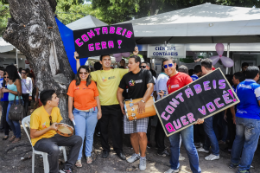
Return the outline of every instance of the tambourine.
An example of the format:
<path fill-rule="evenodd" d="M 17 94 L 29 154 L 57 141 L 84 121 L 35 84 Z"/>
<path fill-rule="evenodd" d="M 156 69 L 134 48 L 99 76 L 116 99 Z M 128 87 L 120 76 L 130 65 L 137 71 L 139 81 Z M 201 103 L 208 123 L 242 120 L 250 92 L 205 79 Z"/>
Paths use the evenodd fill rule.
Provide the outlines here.
<path fill-rule="evenodd" d="M 57 126 L 58 126 L 57 131 L 58 134 L 65 137 L 69 137 L 73 135 L 74 131 L 74 128 L 72 126 L 62 123 L 58 123 Z"/>

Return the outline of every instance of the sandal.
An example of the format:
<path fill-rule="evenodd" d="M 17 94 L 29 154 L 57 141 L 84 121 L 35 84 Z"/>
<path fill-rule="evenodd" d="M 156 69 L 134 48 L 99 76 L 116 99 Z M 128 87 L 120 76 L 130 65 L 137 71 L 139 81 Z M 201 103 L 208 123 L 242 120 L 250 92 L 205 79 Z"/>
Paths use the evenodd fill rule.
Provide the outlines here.
<path fill-rule="evenodd" d="M 6 140 L 10 137 L 8 136 L 3 136 L 5 137 L 1 139 L 3 140 Z"/>
<path fill-rule="evenodd" d="M 93 161 L 91 156 L 87 157 L 87 164 L 91 164 Z"/>
<path fill-rule="evenodd" d="M 15 136 L 12 136 L 9 140 L 11 143 L 15 138 Z"/>
<path fill-rule="evenodd" d="M 81 168 L 82 166 L 81 160 L 77 160 L 76 164 L 75 165 L 76 167 Z"/>
<path fill-rule="evenodd" d="M 15 140 L 11 143 L 16 143 L 20 141 L 22 139 L 20 138 L 15 138 Z"/>

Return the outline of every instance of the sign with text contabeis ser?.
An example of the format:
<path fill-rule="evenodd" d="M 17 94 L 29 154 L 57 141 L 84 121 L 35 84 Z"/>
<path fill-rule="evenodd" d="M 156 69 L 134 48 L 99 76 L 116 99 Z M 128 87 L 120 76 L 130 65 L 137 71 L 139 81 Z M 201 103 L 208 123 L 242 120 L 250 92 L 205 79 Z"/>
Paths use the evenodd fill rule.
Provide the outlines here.
<path fill-rule="evenodd" d="M 85 29 L 73 31 L 74 39 L 75 49 L 78 53 L 80 58 L 110 54 L 128 52 L 133 52 L 134 50 L 135 45 L 134 34 L 133 28 L 131 23 L 126 23 L 128 24 L 122 24 L 107 26 L 93 28 L 89 29 Z"/>
<path fill-rule="evenodd" d="M 240 102 L 237 96 L 223 74 L 220 69 L 217 69 L 212 72 L 208 74 L 178 90 L 159 100 L 154 104 L 159 118 L 167 137 L 186 128 L 194 124 L 199 118 L 204 119 L 216 114 Z"/>

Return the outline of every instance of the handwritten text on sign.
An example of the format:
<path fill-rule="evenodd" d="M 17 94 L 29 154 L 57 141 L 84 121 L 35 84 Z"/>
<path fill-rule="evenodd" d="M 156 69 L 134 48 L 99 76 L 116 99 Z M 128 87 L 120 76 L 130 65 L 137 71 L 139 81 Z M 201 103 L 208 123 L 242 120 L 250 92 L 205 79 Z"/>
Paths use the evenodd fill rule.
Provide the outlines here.
<path fill-rule="evenodd" d="M 168 136 L 184 129 L 197 121 L 198 117 L 204 119 L 213 115 L 230 107 L 235 104 L 239 103 L 239 100 L 219 68 L 211 73 L 193 82 L 177 91 L 162 99 L 156 102 L 155 105 L 157 112 L 159 118 L 164 128 L 166 135 Z"/>
<path fill-rule="evenodd" d="M 77 30 L 73 32 L 74 36 L 75 48 L 77 52 L 78 52 L 80 57 L 78 58 L 89 56 L 96 56 L 104 54 L 120 53 L 125 52 L 132 52 L 134 49 L 135 45 L 133 27 L 132 29 L 132 24 L 118 24 L 120 25 L 115 25 L 100 27 L 89 29 Z"/>

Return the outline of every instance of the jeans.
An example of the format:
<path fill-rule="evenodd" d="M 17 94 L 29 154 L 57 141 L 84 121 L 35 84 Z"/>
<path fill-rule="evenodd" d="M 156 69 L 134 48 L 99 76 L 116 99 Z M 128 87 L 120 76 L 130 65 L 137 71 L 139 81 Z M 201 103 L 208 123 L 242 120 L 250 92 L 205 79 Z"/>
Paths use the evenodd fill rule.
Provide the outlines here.
<path fill-rule="evenodd" d="M 112 129 L 111 127 L 112 133 L 113 149 L 117 154 L 122 152 L 122 148 L 123 132 L 122 128 L 123 122 L 123 115 L 121 110 L 120 105 L 113 105 L 109 106 L 101 106 L 102 112 L 102 118 L 100 119 L 101 139 L 101 144 L 104 151 L 110 151 L 110 147 L 108 143 L 108 139 L 109 135 L 108 136 L 109 126 L 109 120 L 112 124 Z"/>
<path fill-rule="evenodd" d="M 82 144 L 82 140 L 79 136 L 73 135 L 70 137 L 64 137 L 58 134 L 56 134 L 56 135 L 50 138 L 43 138 L 36 142 L 35 147 L 34 145 L 35 150 L 42 151 L 48 153 L 48 158 L 50 170 L 50 173 L 58 173 L 59 171 L 59 146 L 70 146 L 70 150 L 68 160 L 65 164 L 64 169 L 74 168 L 73 167 L 75 163 L 76 163 L 79 152 L 80 146 Z"/>
<path fill-rule="evenodd" d="M 234 141 L 233 144 L 231 156 L 231 163 L 237 165 L 238 165 L 240 161 L 239 170 L 239 171 L 248 170 L 249 170 L 258 144 L 258 141 L 260 133 L 260 120 L 254 119 L 249 119 L 236 117 L 236 136 Z M 241 155 L 242 152 L 242 157 Z"/>
<path fill-rule="evenodd" d="M 5 136 L 9 136 L 9 130 L 10 128 L 6 120 L 7 113 L 8 101 L 1 101 L 2 109 L 2 118 L 1 119 L 3 123 L 3 125 Z"/>
<path fill-rule="evenodd" d="M 179 163 L 180 145 L 179 140 L 180 142 L 180 135 L 182 138 L 183 143 L 188 155 L 191 169 L 193 173 L 201 173 L 201 170 L 199 166 L 199 157 L 196 149 L 194 143 L 194 133 L 193 126 L 190 126 L 183 130 L 170 136 L 169 138 L 171 146 L 170 145 L 171 153 L 170 163 L 171 165 L 171 169 L 178 169 L 180 165 Z"/>
<path fill-rule="evenodd" d="M 219 154 L 219 146 L 218 141 L 213 128 L 213 116 L 210 117 L 204 120 L 204 125 L 203 123 L 205 134 L 206 132 L 205 142 L 203 147 L 205 148 L 203 149 L 209 150 L 209 149 L 211 145 L 211 153 L 218 156 Z"/>
<path fill-rule="evenodd" d="M 96 125 L 98 120 L 97 118 L 97 114 L 98 110 L 97 107 L 90 109 L 90 112 L 86 112 L 75 109 L 73 110 L 74 120 L 76 125 L 75 126 L 75 135 L 80 136 L 82 140 L 82 142 L 79 153 L 78 158 L 78 160 L 81 160 L 82 156 L 82 152 L 83 148 L 84 138 L 86 138 L 85 141 L 85 153 L 86 157 L 92 156 L 91 155 L 91 154 L 93 143 L 93 138 L 95 130 Z"/>
<path fill-rule="evenodd" d="M 10 108 L 13 103 L 16 104 L 20 103 L 19 102 L 19 100 L 15 100 L 17 101 L 9 101 L 8 107 L 7 109 L 6 120 L 13 132 L 15 137 L 17 138 L 21 138 L 21 129 L 19 121 L 15 121 L 9 120 L 8 116 L 9 114 Z M 20 102 L 23 104 L 23 100 L 21 98 Z"/>

